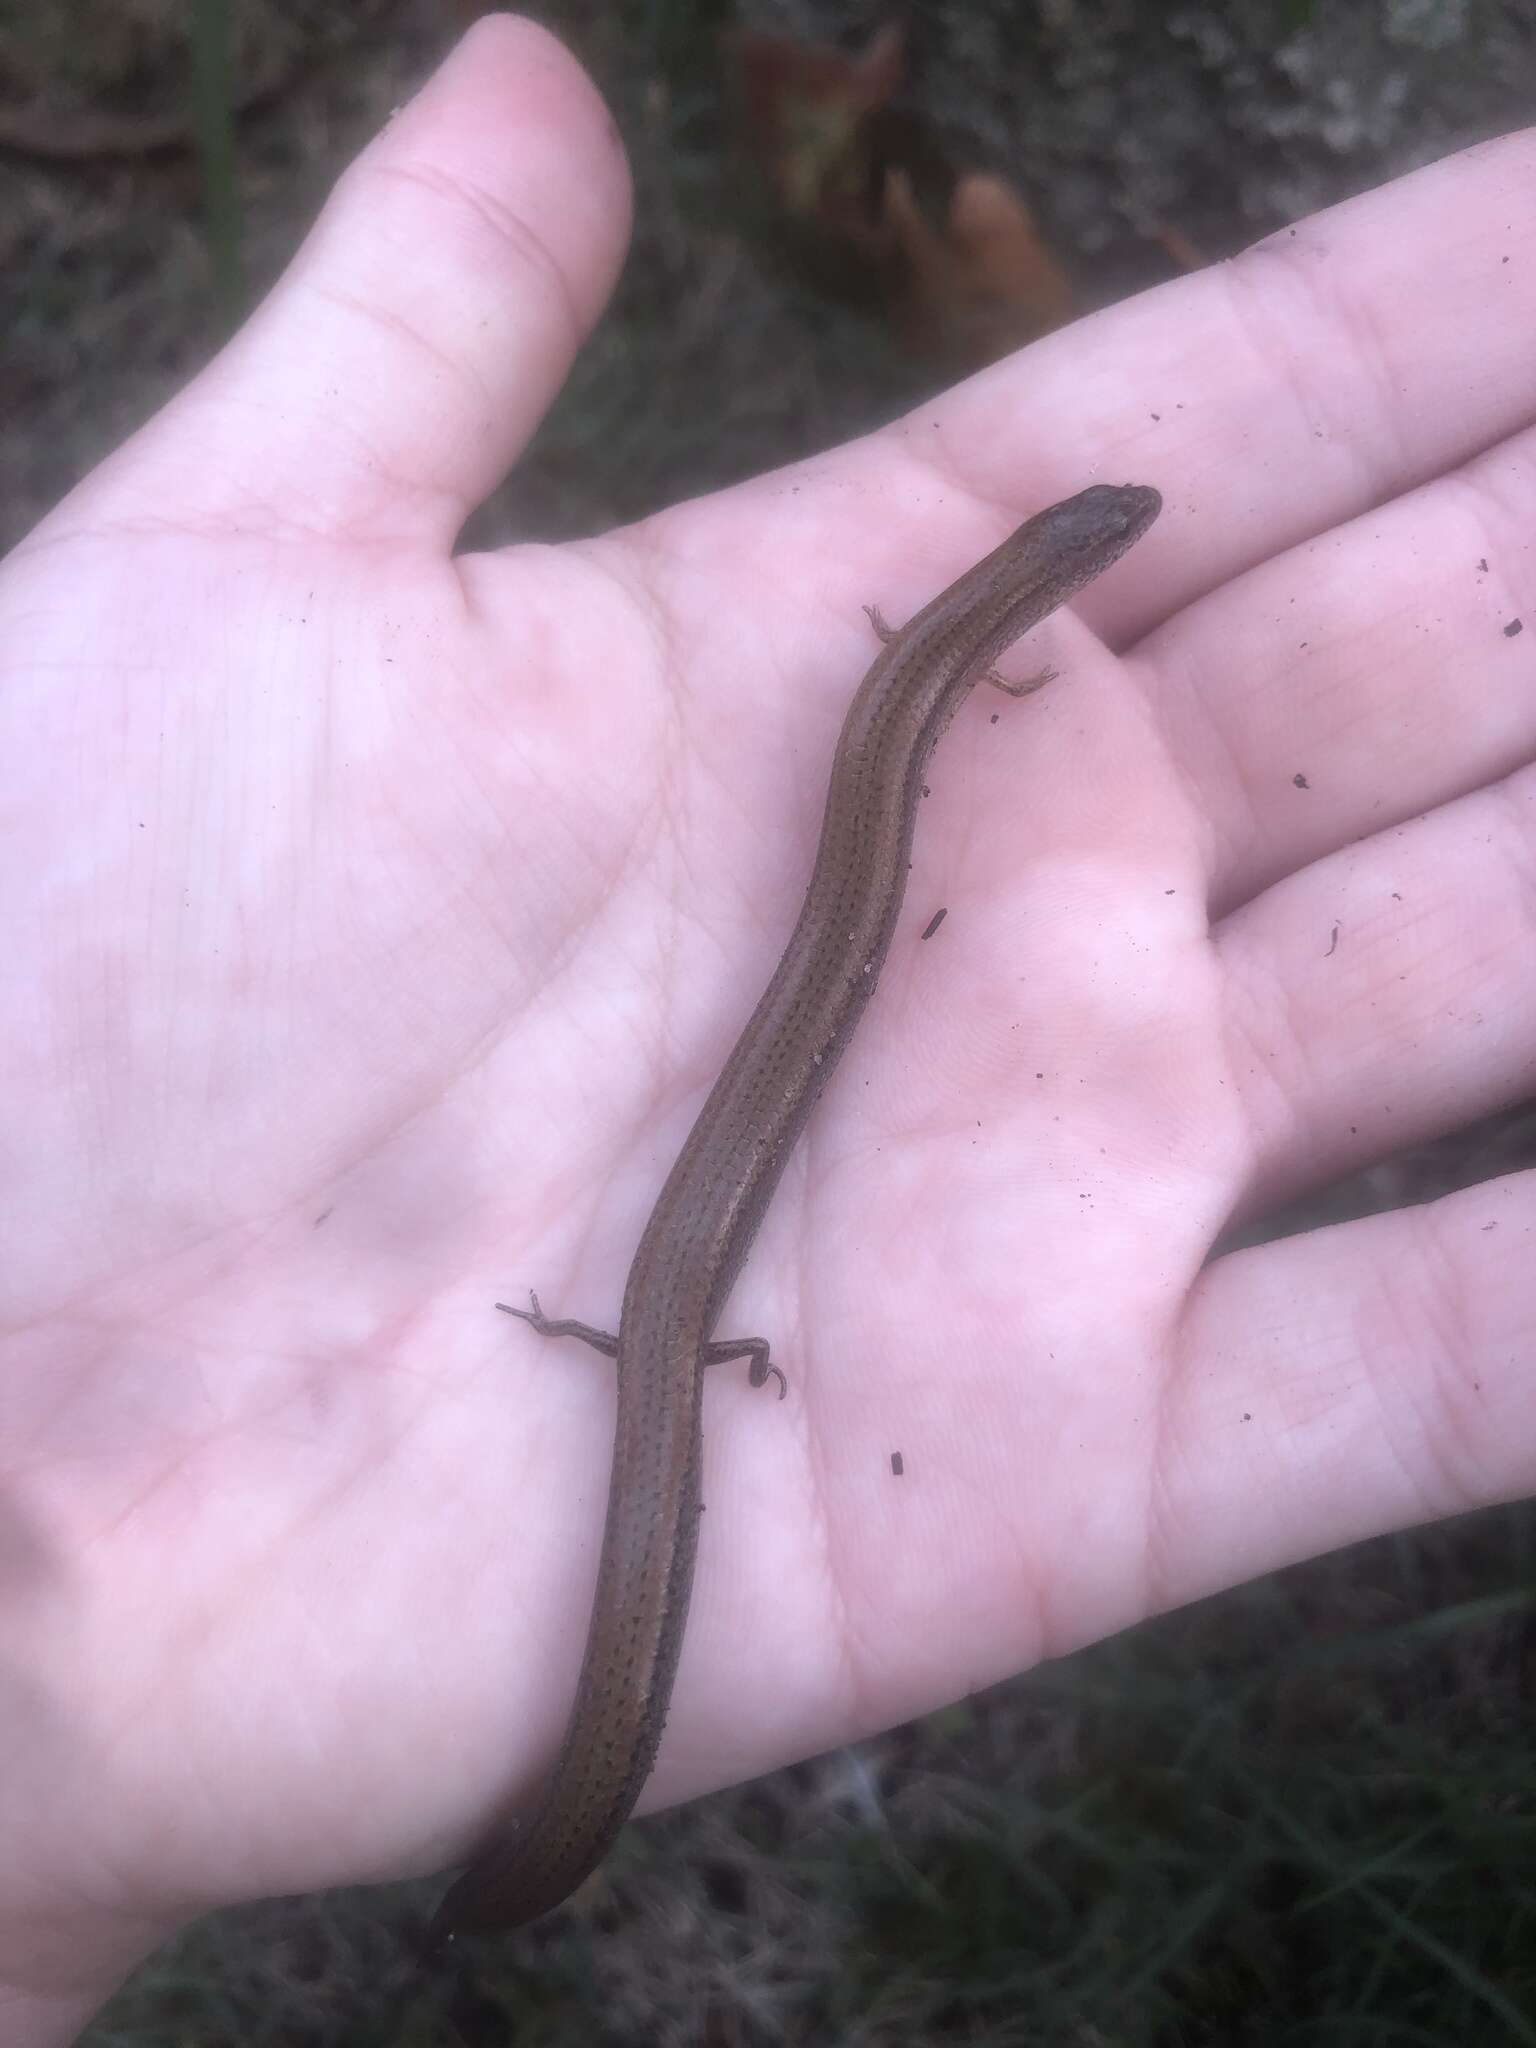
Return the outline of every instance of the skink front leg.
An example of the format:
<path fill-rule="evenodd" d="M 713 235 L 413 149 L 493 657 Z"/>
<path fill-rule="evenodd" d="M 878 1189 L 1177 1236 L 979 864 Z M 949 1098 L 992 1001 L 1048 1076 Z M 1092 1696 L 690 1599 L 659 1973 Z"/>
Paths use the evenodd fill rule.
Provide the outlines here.
<path fill-rule="evenodd" d="M 993 668 L 985 671 L 981 679 L 1013 697 L 1022 697 L 1033 693 L 1055 679 L 1058 672 L 1047 667 L 1033 675 L 1018 681 L 1012 681 L 1002 676 Z M 872 626 L 882 643 L 887 644 L 899 638 L 903 629 L 892 628 L 885 620 L 877 606 L 863 606 Z"/>

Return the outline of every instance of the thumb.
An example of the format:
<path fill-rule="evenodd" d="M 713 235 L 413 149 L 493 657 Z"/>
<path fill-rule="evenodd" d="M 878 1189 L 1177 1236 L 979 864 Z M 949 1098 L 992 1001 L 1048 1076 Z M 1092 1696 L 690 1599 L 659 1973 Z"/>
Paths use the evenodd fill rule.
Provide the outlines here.
<path fill-rule="evenodd" d="M 362 539 L 432 537 L 448 547 L 471 509 L 500 481 L 540 421 L 610 292 L 628 240 L 629 182 L 621 144 L 605 105 L 569 53 L 547 32 L 517 17 L 489 16 L 476 24 L 433 77 L 346 171 L 295 259 L 257 312 L 201 375 L 87 481 L 92 521 L 157 522 L 171 503 L 191 522 L 295 524 L 307 532 Z M 79 512 L 79 491 L 53 517 Z"/>

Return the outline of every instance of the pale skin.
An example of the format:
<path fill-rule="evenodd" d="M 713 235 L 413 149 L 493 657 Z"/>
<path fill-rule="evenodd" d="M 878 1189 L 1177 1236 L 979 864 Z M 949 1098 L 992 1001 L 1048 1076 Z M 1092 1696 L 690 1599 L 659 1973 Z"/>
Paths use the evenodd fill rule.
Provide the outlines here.
<path fill-rule="evenodd" d="M 1536 1079 L 1536 175 L 1536 134 L 1482 146 L 1031 349 L 866 441 L 584 546 L 450 558 L 462 519 L 515 461 L 611 288 L 628 233 L 628 181 L 606 114 L 570 57 L 526 23 L 488 19 L 350 173 L 286 280 L 219 361 L 69 498 L 0 573 L 7 1238 L 0 1456 L 0 2034 L 26 2046 L 67 2042 L 122 1973 L 192 1912 L 230 1899 L 432 1869 L 462 1856 L 499 1803 L 535 1786 L 570 1704 L 606 1487 L 611 1365 L 494 1313 L 498 1296 L 611 1327 L 629 1255 L 674 1150 L 783 943 L 803 888 L 836 724 L 875 648 L 864 604 L 898 624 L 1029 511 L 1094 481 L 1156 484 L 1167 509 L 1135 551 L 1001 666 L 1059 678 L 1023 704 L 978 690 L 935 754 L 904 922 L 874 1004 L 791 1166 L 718 1334 L 767 1337 L 790 1385 L 782 1405 L 721 1365 L 706 1392 L 705 1537 L 682 1671 L 648 1806 L 672 1802 L 885 1725 L 1176 1603 L 1349 1540 L 1519 1494 L 1536 1485 L 1536 1176 L 1203 1264 L 1227 1221 L 1528 1093 Z"/>

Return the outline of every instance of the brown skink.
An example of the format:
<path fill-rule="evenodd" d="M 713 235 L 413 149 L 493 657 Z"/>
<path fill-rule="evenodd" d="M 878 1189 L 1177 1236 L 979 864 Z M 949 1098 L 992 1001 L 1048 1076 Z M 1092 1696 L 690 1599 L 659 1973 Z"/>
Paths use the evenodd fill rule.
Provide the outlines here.
<path fill-rule="evenodd" d="M 701 1391 L 706 1364 L 747 1357 L 754 1386 L 776 1373 L 765 1339 L 711 1341 L 713 1329 L 797 1138 L 873 994 L 903 900 L 924 767 L 932 746 L 974 683 L 984 677 L 1019 695 L 1036 684 L 1006 684 L 989 667 L 1007 646 L 1112 564 L 1150 527 L 1162 499 L 1145 486 L 1095 486 L 1034 516 L 894 633 L 869 613 L 885 644 L 854 697 L 836 748 L 816 861 L 801 914 L 772 978 L 718 1077 L 651 1214 L 628 1275 L 617 1338 L 586 1324 L 514 1309 L 545 1336 L 576 1335 L 617 1360 L 617 1419 L 607 1517 L 585 1656 L 563 1745 L 540 1803 L 526 1821 L 509 1821 L 443 1900 L 431 1938 L 515 1927 L 556 1906 L 597 1865 L 631 1812 L 657 1753 L 684 1633 L 701 1511 Z"/>

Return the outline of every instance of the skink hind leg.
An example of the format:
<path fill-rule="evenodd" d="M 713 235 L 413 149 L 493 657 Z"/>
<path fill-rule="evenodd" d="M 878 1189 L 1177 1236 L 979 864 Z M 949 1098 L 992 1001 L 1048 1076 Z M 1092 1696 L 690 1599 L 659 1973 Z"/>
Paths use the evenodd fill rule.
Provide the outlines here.
<path fill-rule="evenodd" d="M 1058 672 L 1051 668 L 1047 667 L 1030 676 L 1016 681 L 1005 678 L 994 669 L 988 669 L 981 679 L 1013 697 L 1023 697 L 1035 692 L 1056 678 Z"/>
<path fill-rule="evenodd" d="M 766 1339 L 712 1341 L 704 1347 L 703 1357 L 706 1364 L 722 1363 L 741 1358 L 750 1358 L 749 1384 L 754 1387 L 764 1385 L 771 1374 L 779 1383 L 779 1399 L 783 1399 L 787 1393 L 787 1381 L 783 1372 L 770 1361 L 770 1346 Z"/>
<path fill-rule="evenodd" d="M 542 1311 L 536 1293 L 530 1290 L 531 1309 L 524 1310 L 502 1302 L 495 1303 L 497 1309 L 526 1321 L 543 1337 L 574 1337 L 609 1357 L 617 1358 L 619 1347 L 617 1336 L 575 1319 L 551 1319 Z M 784 1373 L 770 1361 L 770 1346 L 767 1340 L 713 1340 L 703 1347 L 703 1363 L 708 1364 L 724 1363 L 743 1358 L 750 1359 L 749 1384 L 754 1387 L 764 1385 L 771 1375 L 779 1381 L 779 1398 L 783 1399 L 788 1392 Z"/>
<path fill-rule="evenodd" d="M 497 1309 L 529 1322 L 539 1335 L 546 1337 L 574 1337 L 609 1357 L 618 1357 L 618 1337 L 577 1320 L 548 1318 L 542 1311 L 536 1293 L 530 1291 L 531 1309 L 524 1310 L 499 1301 L 495 1304 Z"/>

